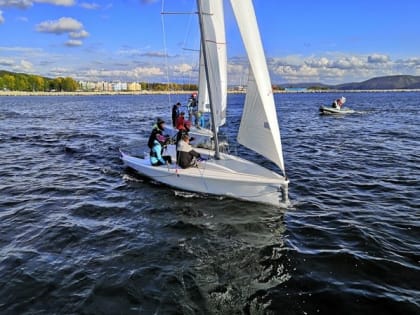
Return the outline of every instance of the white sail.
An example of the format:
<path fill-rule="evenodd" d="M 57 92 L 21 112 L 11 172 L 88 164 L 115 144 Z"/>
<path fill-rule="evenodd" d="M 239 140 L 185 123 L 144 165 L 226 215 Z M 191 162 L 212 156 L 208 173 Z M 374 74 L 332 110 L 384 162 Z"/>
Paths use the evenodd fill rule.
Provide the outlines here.
<path fill-rule="evenodd" d="M 279 128 L 270 78 L 268 70 L 253 6 L 251 0 L 230 0 L 233 10 L 249 60 L 250 66 L 246 97 L 240 127 L 238 134 L 238 142 L 264 156 L 277 164 L 282 171 L 285 172 Z"/>
<path fill-rule="evenodd" d="M 210 112 L 209 95 L 208 96 L 207 81 L 205 71 L 204 59 L 202 49 L 200 49 L 200 56 L 199 73 L 199 77 L 198 98 L 198 110 L 204 113 L 205 112 Z"/>
<path fill-rule="evenodd" d="M 225 123 L 226 119 L 227 87 L 227 63 L 226 42 L 224 22 L 223 0 L 198 0 L 200 3 L 203 26 L 202 35 L 205 34 L 203 49 L 205 49 L 208 62 L 207 68 L 209 81 L 207 86 L 210 86 L 213 104 L 215 123 L 217 128 L 221 126 Z M 199 94 L 201 94 L 204 87 L 201 83 L 202 76 L 200 71 L 200 87 Z M 204 79 L 202 83 L 206 83 L 204 72 L 202 70 Z M 201 60 L 204 59 L 200 57 L 200 69 L 201 71 Z M 206 96 L 203 96 L 204 101 Z M 207 91 L 204 93 L 207 95 Z"/>

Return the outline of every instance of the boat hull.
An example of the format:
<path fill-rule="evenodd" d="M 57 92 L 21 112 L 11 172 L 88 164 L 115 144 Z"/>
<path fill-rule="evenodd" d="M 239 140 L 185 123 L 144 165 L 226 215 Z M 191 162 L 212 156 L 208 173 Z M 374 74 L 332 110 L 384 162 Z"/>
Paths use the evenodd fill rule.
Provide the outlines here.
<path fill-rule="evenodd" d="M 338 109 L 331 107 L 321 106 L 319 109 L 321 115 L 341 115 L 354 113 L 355 111 L 351 109 L 347 108 L 343 109 Z"/>
<path fill-rule="evenodd" d="M 139 174 L 177 189 L 199 193 L 229 197 L 242 200 L 272 205 L 277 207 L 284 206 L 287 200 L 287 194 L 288 180 L 276 173 L 268 170 L 255 163 L 234 156 L 223 154 L 220 160 L 211 159 L 211 154 L 206 154 L 206 149 L 199 153 L 209 159 L 199 163 L 199 167 L 193 167 L 185 169 L 180 168 L 174 164 L 155 167 L 151 166 L 149 161 L 146 159 L 134 157 L 122 152 L 121 157 L 124 165 L 134 170 Z"/>

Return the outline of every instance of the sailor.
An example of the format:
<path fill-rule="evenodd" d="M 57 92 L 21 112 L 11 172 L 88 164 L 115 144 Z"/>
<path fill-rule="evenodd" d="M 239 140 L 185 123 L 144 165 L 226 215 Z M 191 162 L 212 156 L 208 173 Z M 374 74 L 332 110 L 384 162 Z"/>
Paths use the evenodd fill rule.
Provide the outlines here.
<path fill-rule="evenodd" d="M 154 145 L 154 141 L 157 140 L 157 135 L 163 135 L 164 127 L 165 122 L 160 118 L 157 118 L 156 124 L 154 125 L 148 140 L 148 146 L 151 150 Z"/>
<path fill-rule="evenodd" d="M 153 145 L 153 146 L 150 151 L 150 162 L 152 166 L 158 166 L 172 163 L 171 156 L 168 155 L 162 156 L 163 151 L 163 147 L 166 145 L 167 139 L 167 138 L 161 135 L 157 134 L 156 138 L 159 140 L 154 140 Z"/>
<path fill-rule="evenodd" d="M 182 137 L 182 135 L 187 134 L 187 136 L 191 128 L 191 123 L 190 121 L 185 119 L 184 116 L 185 115 L 182 111 L 177 121 L 176 127 L 178 130 L 176 141 L 177 145 L 178 143 Z M 192 139 L 194 138 L 190 138 L 190 141 L 194 140 Z"/>
<path fill-rule="evenodd" d="M 192 121 L 192 118 L 195 117 L 198 110 L 197 94 L 196 93 L 192 93 L 188 101 L 187 110 L 188 108 L 188 120 Z"/>
<path fill-rule="evenodd" d="M 177 103 L 173 105 L 172 110 L 172 121 L 173 127 L 176 127 L 176 121 L 178 117 L 180 114 L 179 110 L 181 105 L 181 103 L 177 102 Z"/>
<path fill-rule="evenodd" d="M 343 95 L 341 98 L 337 99 L 332 103 L 332 107 L 336 109 L 340 110 L 341 108 L 344 104 L 346 100 L 346 99 Z"/>
<path fill-rule="evenodd" d="M 187 134 L 183 134 L 177 146 L 177 162 L 180 167 L 184 169 L 186 168 L 199 166 L 196 160 L 200 158 L 200 154 L 194 150 L 193 149 L 189 143 L 190 138 Z"/>

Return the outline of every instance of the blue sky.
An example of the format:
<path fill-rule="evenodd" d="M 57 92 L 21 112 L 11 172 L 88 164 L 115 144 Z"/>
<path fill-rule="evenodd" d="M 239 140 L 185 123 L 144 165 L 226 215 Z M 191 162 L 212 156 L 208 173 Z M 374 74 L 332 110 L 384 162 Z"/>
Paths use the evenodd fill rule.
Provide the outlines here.
<path fill-rule="evenodd" d="M 197 18 L 195 14 L 161 15 L 162 6 L 165 12 L 195 12 L 195 0 L 148 0 L 91 1 L 65 0 L 0 0 L 0 69 L 42 75 L 51 77 L 68 76 L 82 80 L 109 80 L 164 82 L 168 80 L 183 83 L 196 83 L 198 55 L 195 51 L 199 45 Z M 401 74 L 420 75 L 420 0 L 356 0 L 350 1 L 316 0 L 253 0 L 273 83 L 318 82 L 333 84 L 365 80 L 377 76 Z M 229 84 L 245 83 L 247 72 L 247 64 L 242 44 L 228 1 L 225 3 L 225 14 L 229 63 Z"/>

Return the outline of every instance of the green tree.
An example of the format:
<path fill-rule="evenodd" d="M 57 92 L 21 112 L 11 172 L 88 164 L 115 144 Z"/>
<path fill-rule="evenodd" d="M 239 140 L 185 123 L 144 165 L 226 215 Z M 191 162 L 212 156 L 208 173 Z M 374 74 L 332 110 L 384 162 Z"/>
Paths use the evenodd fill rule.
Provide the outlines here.
<path fill-rule="evenodd" d="M 76 91 L 78 87 L 78 85 L 76 81 L 70 77 L 67 77 L 62 80 L 62 89 L 63 91 L 72 92 Z"/>
<path fill-rule="evenodd" d="M 3 76 L 4 84 L 4 88 L 5 88 L 9 90 L 15 90 L 15 81 L 16 81 L 14 76 L 12 75 L 6 74 Z"/>

